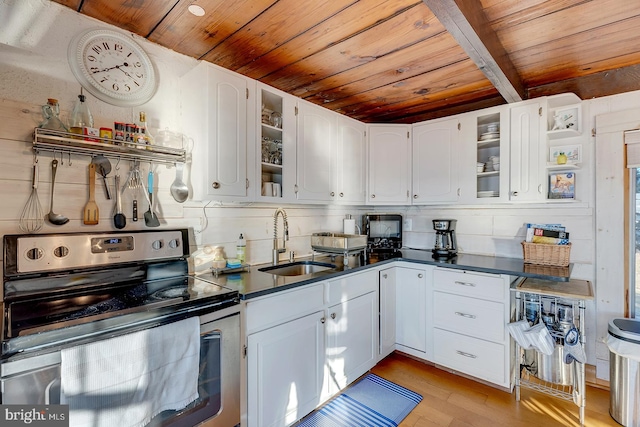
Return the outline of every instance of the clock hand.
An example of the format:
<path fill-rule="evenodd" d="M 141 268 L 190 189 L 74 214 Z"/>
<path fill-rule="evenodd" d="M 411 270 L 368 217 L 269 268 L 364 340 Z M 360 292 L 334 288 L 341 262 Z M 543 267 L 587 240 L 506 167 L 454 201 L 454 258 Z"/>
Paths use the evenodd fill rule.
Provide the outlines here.
<path fill-rule="evenodd" d="M 121 65 L 116 65 L 116 66 L 94 71 L 93 74 L 101 72 L 105 72 L 119 67 L 128 65 L 129 64 L 125 63 Z"/>
<path fill-rule="evenodd" d="M 133 78 L 131 74 L 121 68 L 120 67 L 120 66 L 115 67 L 117 68 L 121 71 L 128 77 L 133 80 L 136 84 L 138 84 L 134 78 Z M 125 63 L 124 66 L 129 65 Z"/>

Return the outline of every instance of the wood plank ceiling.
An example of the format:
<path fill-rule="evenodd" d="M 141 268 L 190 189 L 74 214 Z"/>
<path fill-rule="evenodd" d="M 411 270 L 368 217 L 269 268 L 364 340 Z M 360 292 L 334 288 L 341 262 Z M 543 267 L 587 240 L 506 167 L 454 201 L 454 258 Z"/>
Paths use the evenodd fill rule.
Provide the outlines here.
<path fill-rule="evenodd" d="M 640 2 L 624 0 L 232 0 L 53 0 L 86 15 L 116 26 L 183 54 L 214 63 L 361 121 L 380 123 L 412 123 L 540 96 L 572 92 L 584 99 L 637 90 L 640 73 Z M 198 18 L 187 11 L 191 4 L 200 5 L 207 14 Z"/>

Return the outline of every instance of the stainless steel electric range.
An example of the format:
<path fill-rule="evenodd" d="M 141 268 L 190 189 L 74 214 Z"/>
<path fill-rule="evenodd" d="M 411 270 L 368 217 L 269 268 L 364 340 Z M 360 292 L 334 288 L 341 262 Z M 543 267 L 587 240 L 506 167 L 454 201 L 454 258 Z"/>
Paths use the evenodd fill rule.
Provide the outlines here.
<path fill-rule="evenodd" d="M 146 231 L 25 235 L 4 235 L 3 307 L 0 367 L 3 404 L 51 404 L 59 402 L 64 391 L 60 389 L 60 353 L 62 349 L 123 335 L 197 316 L 200 321 L 200 372 L 198 382 L 199 399 L 180 411 L 166 411 L 155 417 L 150 425 L 171 425 L 192 426 L 213 417 L 212 426 L 234 426 L 240 423 L 239 398 L 239 291 L 202 281 L 188 274 L 189 229 Z"/>

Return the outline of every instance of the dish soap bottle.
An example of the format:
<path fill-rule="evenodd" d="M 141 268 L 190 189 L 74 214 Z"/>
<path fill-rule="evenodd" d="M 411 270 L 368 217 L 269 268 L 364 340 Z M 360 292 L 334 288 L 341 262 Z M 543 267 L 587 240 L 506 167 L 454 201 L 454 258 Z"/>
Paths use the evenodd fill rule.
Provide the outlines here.
<path fill-rule="evenodd" d="M 244 263 L 246 256 L 246 243 L 242 233 L 241 233 L 237 242 L 236 251 L 237 251 L 236 258 L 242 263 Z"/>
<path fill-rule="evenodd" d="M 79 95 L 71 114 L 69 124 L 70 132 L 76 134 L 83 135 L 83 127 L 88 127 L 92 128 L 94 125 L 93 117 L 85 101 L 86 98 L 83 94 L 81 88 L 81 94 Z"/>

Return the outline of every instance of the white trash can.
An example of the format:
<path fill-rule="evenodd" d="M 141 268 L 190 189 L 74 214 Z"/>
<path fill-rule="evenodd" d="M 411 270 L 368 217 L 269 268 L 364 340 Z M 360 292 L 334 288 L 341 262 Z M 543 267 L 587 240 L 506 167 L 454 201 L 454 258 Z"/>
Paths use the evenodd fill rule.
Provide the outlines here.
<path fill-rule="evenodd" d="M 627 427 L 640 426 L 640 321 L 634 319 L 618 318 L 609 322 L 607 344 L 610 350 L 610 415 L 620 424 Z"/>

